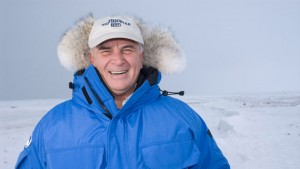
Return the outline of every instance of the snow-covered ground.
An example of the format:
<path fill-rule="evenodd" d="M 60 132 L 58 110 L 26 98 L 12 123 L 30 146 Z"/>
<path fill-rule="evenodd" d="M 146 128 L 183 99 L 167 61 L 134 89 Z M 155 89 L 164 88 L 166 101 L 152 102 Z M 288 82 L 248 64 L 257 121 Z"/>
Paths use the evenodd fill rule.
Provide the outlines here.
<path fill-rule="evenodd" d="M 300 168 L 300 92 L 296 93 L 279 93 L 224 96 L 216 97 L 218 96 L 177 97 L 186 102 L 198 112 L 203 118 L 211 130 L 219 146 L 229 161 L 233 169 L 296 169 Z M 63 100 L 26 100 L 22 101 L 0 101 L 0 169 L 8 169 L 13 168 L 19 153 L 30 136 L 34 126 L 43 115 L 52 107 Z"/>

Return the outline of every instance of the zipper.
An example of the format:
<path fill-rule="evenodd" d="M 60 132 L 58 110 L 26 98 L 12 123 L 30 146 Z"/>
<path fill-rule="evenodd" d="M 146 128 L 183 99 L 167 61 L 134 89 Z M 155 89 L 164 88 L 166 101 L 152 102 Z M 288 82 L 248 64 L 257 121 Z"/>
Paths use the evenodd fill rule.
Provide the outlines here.
<path fill-rule="evenodd" d="M 85 80 L 88 85 L 88 86 L 91 90 L 93 94 L 97 101 L 100 105 L 104 111 L 104 112 L 103 114 L 111 120 L 112 120 L 113 116 L 112 115 L 101 99 L 100 96 L 99 96 L 91 85 L 91 84 L 88 79 L 87 77 L 84 77 Z"/>
<path fill-rule="evenodd" d="M 110 151 L 110 142 L 111 132 L 111 128 L 112 120 L 109 124 L 107 134 L 107 145 L 106 150 L 107 154 L 106 152 L 106 158 L 107 168 L 111 168 L 110 160 L 111 161 L 110 159 L 109 161 Z"/>

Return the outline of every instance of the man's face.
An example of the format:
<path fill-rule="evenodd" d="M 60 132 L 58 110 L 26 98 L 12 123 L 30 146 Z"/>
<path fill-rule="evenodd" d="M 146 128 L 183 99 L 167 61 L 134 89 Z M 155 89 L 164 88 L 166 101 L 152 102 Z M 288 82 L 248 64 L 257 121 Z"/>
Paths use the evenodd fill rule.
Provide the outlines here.
<path fill-rule="evenodd" d="M 143 54 L 142 47 L 137 43 L 133 41 L 125 39 L 112 39 L 100 44 L 92 49 L 91 54 L 91 63 L 97 68 L 101 75 L 104 81 L 114 96 L 123 96 L 128 97 L 134 91 L 139 73 L 143 65 Z"/>

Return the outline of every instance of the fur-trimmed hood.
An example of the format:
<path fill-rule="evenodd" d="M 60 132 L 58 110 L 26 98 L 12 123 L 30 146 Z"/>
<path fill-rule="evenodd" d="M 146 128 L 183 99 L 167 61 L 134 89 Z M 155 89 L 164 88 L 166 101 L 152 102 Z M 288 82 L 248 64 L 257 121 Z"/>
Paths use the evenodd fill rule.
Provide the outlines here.
<path fill-rule="evenodd" d="M 161 72 L 165 74 L 177 73 L 183 71 L 185 67 L 186 62 L 185 57 L 183 53 L 181 48 L 169 30 L 158 27 L 152 27 L 146 24 L 140 19 L 136 17 L 130 16 L 137 24 L 141 30 L 142 35 L 144 39 L 144 65 L 158 69 Z M 84 69 L 90 65 L 89 55 L 88 38 L 94 22 L 95 20 L 91 14 L 77 21 L 74 26 L 65 32 L 57 48 L 58 56 L 60 63 L 67 69 L 72 71 L 76 71 Z"/>

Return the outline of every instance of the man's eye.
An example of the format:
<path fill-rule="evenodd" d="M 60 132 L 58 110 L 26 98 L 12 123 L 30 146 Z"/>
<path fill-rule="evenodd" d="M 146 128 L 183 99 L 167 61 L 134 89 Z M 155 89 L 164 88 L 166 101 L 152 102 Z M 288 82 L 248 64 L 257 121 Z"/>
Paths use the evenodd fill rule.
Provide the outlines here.
<path fill-rule="evenodd" d="M 128 54 L 134 52 L 134 49 L 128 48 L 124 49 L 123 48 L 123 53 Z"/>

